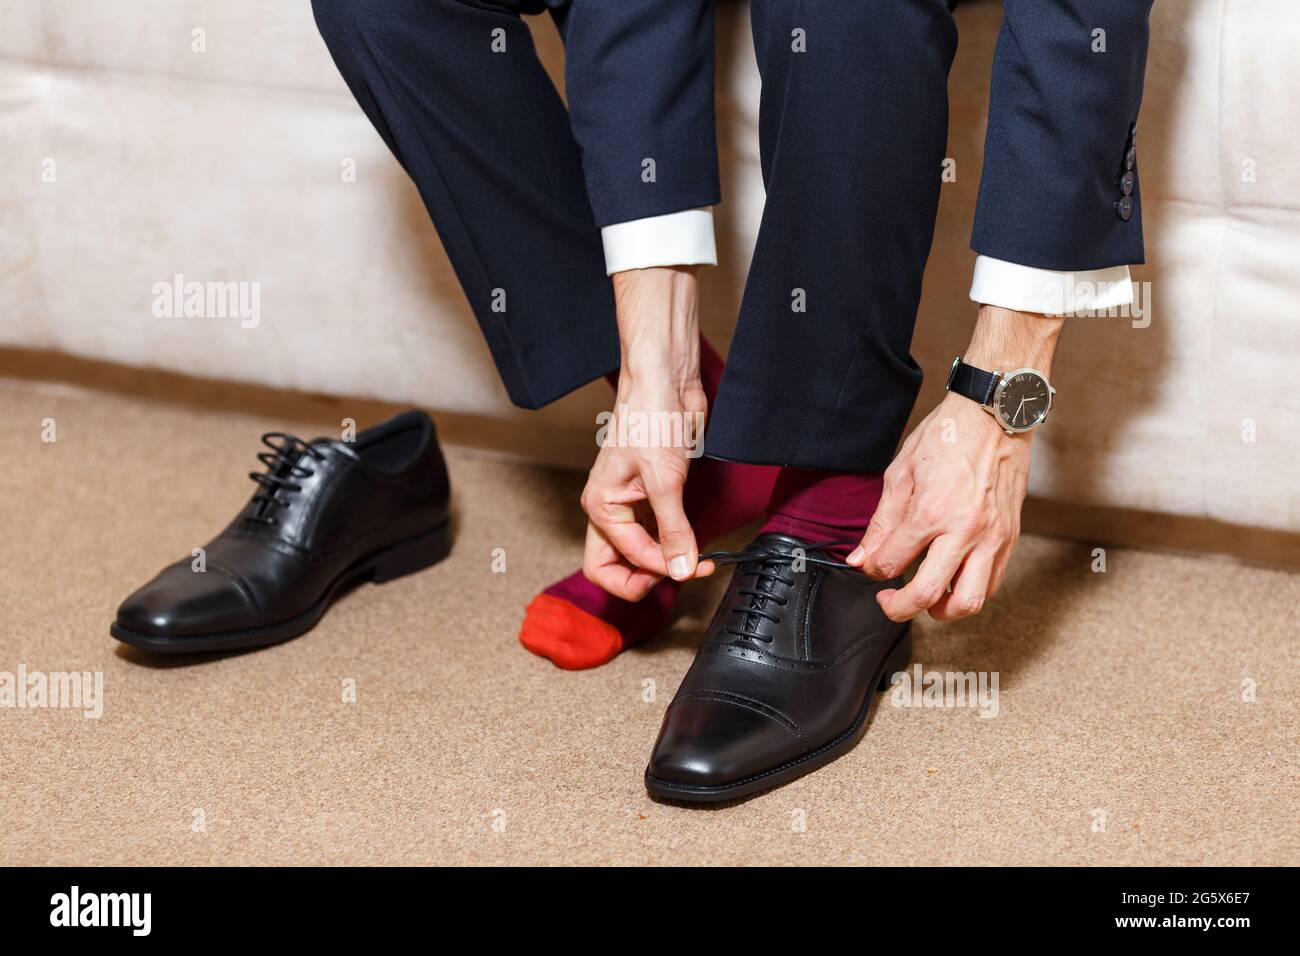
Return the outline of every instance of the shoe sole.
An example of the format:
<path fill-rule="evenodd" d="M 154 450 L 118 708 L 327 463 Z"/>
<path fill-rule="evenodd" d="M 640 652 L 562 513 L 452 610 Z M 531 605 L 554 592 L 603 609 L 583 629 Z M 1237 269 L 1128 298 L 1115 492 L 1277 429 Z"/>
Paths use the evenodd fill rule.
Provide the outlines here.
<path fill-rule="evenodd" d="M 431 531 L 397 543 L 357 561 L 337 577 L 314 604 L 301 614 L 273 625 L 233 632 L 171 637 L 143 634 L 129 629 L 114 621 L 109 632 L 115 639 L 134 647 L 157 653 L 176 654 L 229 651 L 264 647 L 288 641 L 311 630 L 326 613 L 341 590 L 364 581 L 380 584 L 420 571 L 441 562 L 450 554 L 452 543 L 449 519 Z"/>
<path fill-rule="evenodd" d="M 862 706 L 852 725 L 841 734 L 817 749 L 762 772 L 729 784 L 710 786 L 682 784 L 657 778 L 647 769 L 645 773 L 645 788 L 654 797 L 675 802 L 694 803 L 717 803 L 745 798 L 785 784 L 823 767 L 851 750 L 865 734 L 878 694 L 891 686 L 890 677 L 908 666 L 912 656 L 911 626 L 910 621 L 876 671 Z"/>

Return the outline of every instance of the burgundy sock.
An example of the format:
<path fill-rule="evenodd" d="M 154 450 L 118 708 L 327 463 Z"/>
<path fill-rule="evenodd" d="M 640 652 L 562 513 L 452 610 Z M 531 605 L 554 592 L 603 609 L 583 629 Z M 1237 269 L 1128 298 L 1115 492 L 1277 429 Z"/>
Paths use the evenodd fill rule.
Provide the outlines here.
<path fill-rule="evenodd" d="M 760 533 L 776 532 L 800 538 L 810 543 L 833 541 L 844 542 L 827 548 L 827 552 L 843 560 L 861 540 L 880 500 L 883 488 L 883 475 L 879 473 L 849 473 L 783 467 L 775 482 L 767 509 L 768 518 Z"/>
<path fill-rule="evenodd" d="M 519 637 L 525 647 L 565 669 L 585 669 L 603 664 L 624 650 L 647 639 L 668 625 L 681 586 L 670 579 L 663 580 L 640 602 L 628 602 L 613 596 L 587 580 L 580 570 L 548 587 L 529 604 Z M 684 510 L 694 529 L 701 550 L 718 537 L 745 526 L 761 516 L 779 469 L 775 467 L 740 464 L 701 457 L 692 461 L 684 491 Z M 701 378 L 708 400 L 712 403 L 722 377 L 724 361 L 701 336 Z M 613 373 L 606 378 L 617 389 L 617 375 Z"/>

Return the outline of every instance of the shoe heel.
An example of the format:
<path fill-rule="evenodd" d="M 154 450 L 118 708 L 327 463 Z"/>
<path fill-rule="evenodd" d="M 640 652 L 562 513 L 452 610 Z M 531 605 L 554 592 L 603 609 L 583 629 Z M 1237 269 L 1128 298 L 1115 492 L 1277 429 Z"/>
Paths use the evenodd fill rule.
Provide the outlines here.
<path fill-rule="evenodd" d="M 442 561 L 450 554 L 452 543 L 450 520 L 427 533 L 400 543 L 375 557 L 372 566 L 372 579 L 374 583 L 383 583 L 424 569 Z"/>
<path fill-rule="evenodd" d="M 889 655 L 883 670 L 878 687 L 879 690 L 888 690 L 891 685 L 891 680 L 894 674 L 906 670 L 911 661 L 912 651 L 911 622 L 908 622 L 902 636 L 898 640 Z"/>

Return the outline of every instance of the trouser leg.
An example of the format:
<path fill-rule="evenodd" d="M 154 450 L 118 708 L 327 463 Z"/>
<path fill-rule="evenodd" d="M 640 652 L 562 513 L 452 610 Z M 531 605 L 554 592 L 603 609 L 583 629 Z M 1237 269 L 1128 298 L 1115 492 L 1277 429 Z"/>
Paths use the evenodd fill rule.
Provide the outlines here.
<path fill-rule="evenodd" d="M 847 471 L 883 471 L 896 449 L 920 385 L 921 371 L 908 353 L 936 214 L 947 128 L 947 76 L 956 45 L 955 24 L 944 0 L 754 0 L 752 8 L 755 47 L 761 75 L 760 140 L 767 200 L 725 374 L 707 431 L 706 453 L 723 459 Z"/>
<path fill-rule="evenodd" d="M 317 23 L 333 57 L 359 104 L 416 184 L 485 337 L 502 380 L 515 404 L 534 409 L 619 366 L 619 350 L 611 285 L 605 273 L 600 235 L 591 211 L 579 151 L 563 103 L 536 56 L 529 31 L 517 14 L 546 9 L 536 0 L 471 3 L 458 0 L 312 0 Z"/>

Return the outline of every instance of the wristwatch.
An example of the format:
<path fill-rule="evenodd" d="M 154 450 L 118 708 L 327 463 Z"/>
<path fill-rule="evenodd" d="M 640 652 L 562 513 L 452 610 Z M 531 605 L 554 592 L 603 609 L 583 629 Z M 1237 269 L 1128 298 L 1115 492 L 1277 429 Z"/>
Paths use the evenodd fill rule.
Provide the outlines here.
<path fill-rule="evenodd" d="M 964 363 L 960 356 L 953 360 L 946 388 L 974 401 L 992 414 L 1008 435 L 1027 432 L 1044 422 L 1053 406 L 1055 391 L 1044 374 L 1032 368 L 1020 368 L 1010 372 L 986 371 Z"/>

